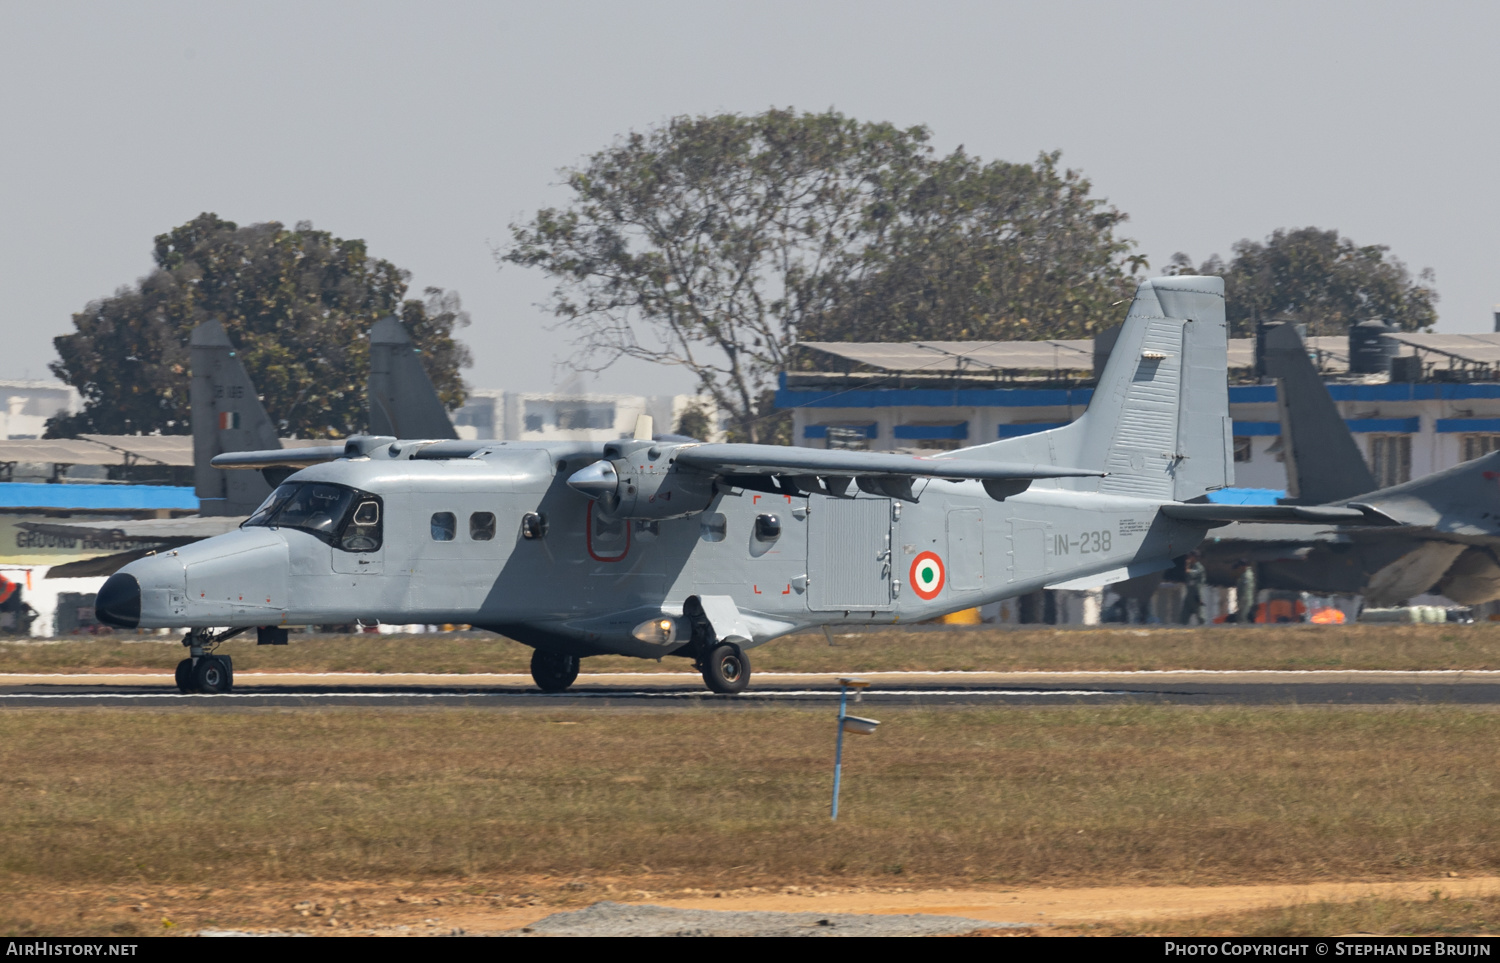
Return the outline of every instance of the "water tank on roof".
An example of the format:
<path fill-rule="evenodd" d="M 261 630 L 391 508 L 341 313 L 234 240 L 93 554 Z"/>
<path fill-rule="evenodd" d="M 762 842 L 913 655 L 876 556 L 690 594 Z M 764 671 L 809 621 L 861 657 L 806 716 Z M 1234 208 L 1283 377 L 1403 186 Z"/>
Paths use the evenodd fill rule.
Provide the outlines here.
<path fill-rule="evenodd" d="M 1388 337 L 1392 329 L 1382 321 L 1373 319 L 1356 324 L 1349 329 L 1349 346 L 1350 356 L 1349 369 L 1352 374 L 1388 374 L 1398 346 L 1394 340 Z"/>

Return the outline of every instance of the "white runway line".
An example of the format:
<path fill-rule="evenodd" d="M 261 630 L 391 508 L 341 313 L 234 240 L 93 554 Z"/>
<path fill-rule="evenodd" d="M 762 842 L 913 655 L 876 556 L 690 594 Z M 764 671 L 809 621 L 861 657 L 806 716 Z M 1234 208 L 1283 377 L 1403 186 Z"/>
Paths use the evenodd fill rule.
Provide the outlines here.
<path fill-rule="evenodd" d="M 591 691 L 552 693 L 507 690 L 466 693 L 400 692 L 369 692 L 285 693 L 267 690 L 253 693 L 187 694 L 169 692 L 120 694 L 100 693 L 45 694 L 40 693 L 0 694 L 0 703 L 11 700 L 191 699 L 331 699 L 410 698 L 448 699 L 459 698 L 514 698 L 518 696 L 549 699 L 586 698 L 600 699 L 639 698 L 669 699 L 694 698 L 716 698 L 708 691 L 658 692 L 640 692 L 625 690 L 606 692 Z M 1120 696 L 1134 694 L 1122 691 L 1086 690 L 866 690 L 862 691 L 865 699 L 883 696 L 982 696 L 986 697 L 1091 696 Z M 758 699 L 829 697 L 838 695 L 836 690 L 776 690 L 750 692 L 733 698 Z"/>

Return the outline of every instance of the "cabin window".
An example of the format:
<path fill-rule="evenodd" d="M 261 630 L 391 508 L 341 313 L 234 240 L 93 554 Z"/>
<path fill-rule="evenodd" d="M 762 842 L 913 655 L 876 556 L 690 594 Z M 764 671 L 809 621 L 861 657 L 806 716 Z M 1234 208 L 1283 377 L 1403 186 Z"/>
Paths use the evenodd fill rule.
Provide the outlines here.
<path fill-rule="evenodd" d="M 755 528 L 755 537 L 761 541 L 772 541 L 780 537 L 782 529 L 780 519 L 774 514 L 761 514 L 756 517 Z"/>
<path fill-rule="evenodd" d="M 496 530 L 496 519 L 494 513 L 484 512 L 471 514 L 469 525 L 469 532 L 471 540 L 482 541 L 493 540 Z"/>
<path fill-rule="evenodd" d="M 721 513 L 712 513 L 704 516 L 700 524 L 701 537 L 704 541 L 713 542 L 723 541 L 727 535 L 727 517 Z"/>
<path fill-rule="evenodd" d="M 432 539 L 436 541 L 450 541 L 455 538 L 457 529 L 456 516 L 450 512 L 438 512 L 431 515 L 430 528 Z"/>
<path fill-rule="evenodd" d="M 524 539 L 531 540 L 540 539 L 545 534 L 547 526 L 546 519 L 543 514 L 535 512 L 528 512 L 523 515 L 521 521 L 521 534 Z"/>

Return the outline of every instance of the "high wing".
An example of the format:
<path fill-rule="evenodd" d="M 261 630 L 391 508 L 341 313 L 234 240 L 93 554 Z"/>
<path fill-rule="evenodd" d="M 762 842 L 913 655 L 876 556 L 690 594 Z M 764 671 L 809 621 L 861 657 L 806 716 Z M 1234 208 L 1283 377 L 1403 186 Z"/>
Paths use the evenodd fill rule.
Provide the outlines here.
<path fill-rule="evenodd" d="M 852 482 L 865 491 L 910 499 L 912 479 L 980 480 L 992 497 L 1002 498 L 1023 491 L 1033 481 L 1042 479 L 1103 476 L 1105 472 L 1080 468 L 867 452 L 811 449 L 796 447 L 730 443 L 684 446 L 675 453 L 676 465 L 720 476 L 731 484 L 745 488 L 778 492 L 816 492 L 842 496 Z"/>

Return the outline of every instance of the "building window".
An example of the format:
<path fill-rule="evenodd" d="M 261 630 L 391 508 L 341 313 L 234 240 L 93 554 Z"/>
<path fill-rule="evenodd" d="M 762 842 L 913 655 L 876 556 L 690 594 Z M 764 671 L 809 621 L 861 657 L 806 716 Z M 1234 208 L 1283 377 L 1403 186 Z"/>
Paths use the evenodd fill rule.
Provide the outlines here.
<path fill-rule="evenodd" d="M 1368 436 L 1371 467 L 1377 484 L 1382 488 L 1403 483 L 1411 479 L 1411 436 L 1407 434 L 1373 434 Z"/>
<path fill-rule="evenodd" d="M 1237 463 L 1249 463 L 1252 459 L 1252 439 L 1248 436 L 1233 436 L 1233 461 Z"/>
<path fill-rule="evenodd" d="M 450 512 L 440 512 L 432 514 L 430 522 L 430 530 L 432 539 L 438 541 L 450 541 L 455 538 L 457 527 L 455 514 Z"/>
<path fill-rule="evenodd" d="M 1462 449 L 1462 460 L 1466 461 L 1478 458 L 1500 449 L 1500 433 L 1477 433 L 1461 435 Z"/>

